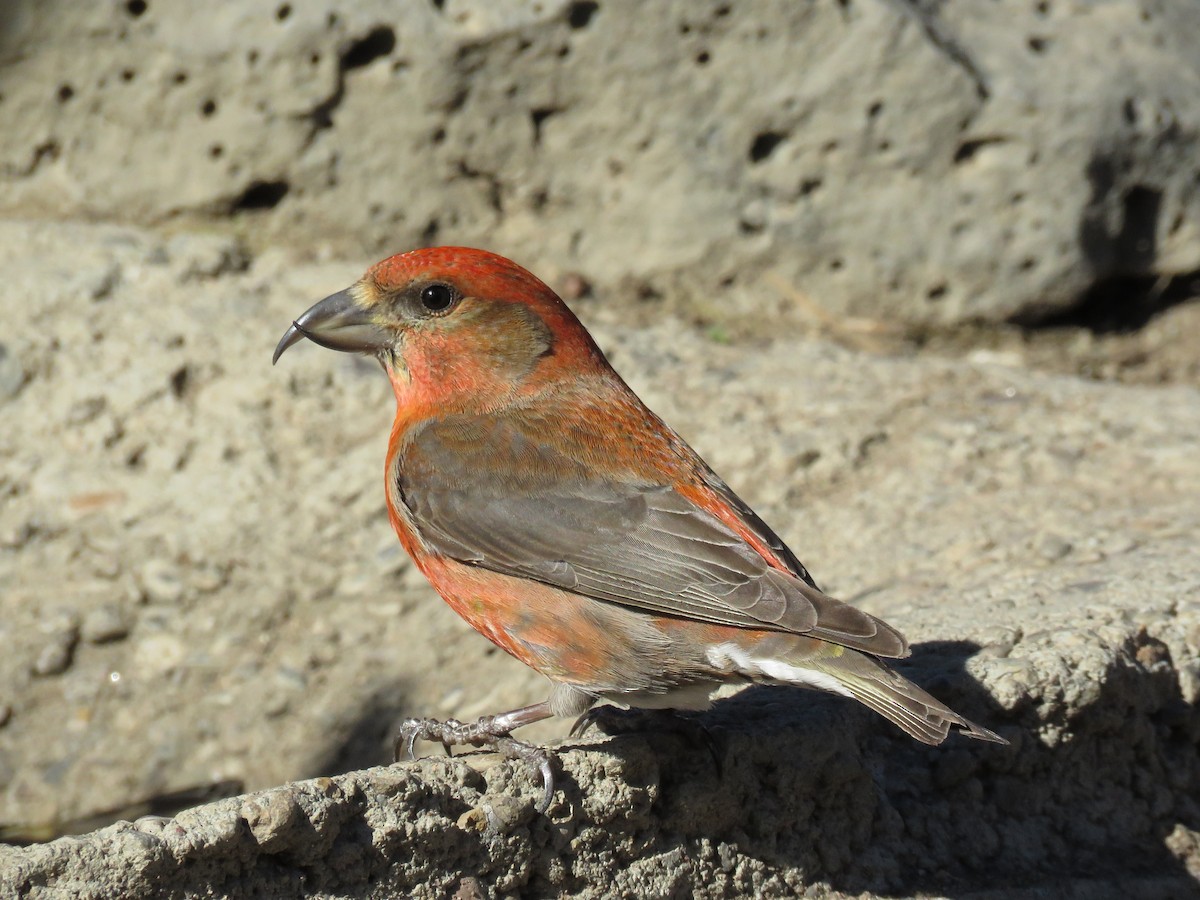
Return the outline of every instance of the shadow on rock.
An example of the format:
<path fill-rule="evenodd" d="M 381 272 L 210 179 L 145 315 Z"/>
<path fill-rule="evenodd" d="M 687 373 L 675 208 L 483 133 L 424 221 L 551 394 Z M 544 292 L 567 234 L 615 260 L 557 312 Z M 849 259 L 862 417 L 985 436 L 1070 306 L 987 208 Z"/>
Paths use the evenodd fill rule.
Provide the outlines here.
<path fill-rule="evenodd" d="M 300 777 L 332 776 L 374 766 L 391 764 L 393 760 L 393 741 L 400 721 L 406 714 L 406 689 L 397 681 L 377 688 L 364 699 L 353 713 L 347 715 L 335 729 L 335 735 L 325 737 L 329 742 L 323 754 L 317 757 Z"/>
<path fill-rule="evenodd" d="M 658 837 L 649 853 L 715 853 L 715 862 L 732 880 L 739 870 L 794 871 L 805 884 L 821 880 L 842 891 L 903 895 L 931 892 L 963 897 L 1039 888 L 1074 896 L 1196 896 L 1200 891 L 1169 844 L 1192 839 L 1185 830 L 1200 826 L 1200 754 L 1200 714 L 1183 700 L 1165 646 L 1142 634 L 1096 686 L 1095 696 L 1068 721 L 1054 721 L 1054 711 L 1072 706 L 1052 697 L 1031 697 L 1027 708 L 1004 714 L 963 666 L 979 647 L 962 641 L 921 643 L 899 669 L 960 712 L 1006 736 L 1012 746 L 990 745 L 953 735 L 936 749 L 912 741 L 881 719 L 845 700 L 784 687 L 756 687 L 717 703 L 701 720 L 720 736 L 724 758 L 719 779 L 704 748 L 682 749 L 676 736 L 650 735 L 612 739 L 603 747 L 639 767 L 647 741 L 659 760 L 657 786 Z"/>
<path fill-rule="evenodd" d="M 114 896 L 193 896 L 206 890 L 233 897 L 307 892 L 353 896 L 793 896 L 814 889 L 998 900 L 1013 897 L 1189 897 L 1199 893 L 1185 866 L 1197 859 L 1200 716 L 1183 698 L 1168 648 L 1142 631 L 1105 650 L 1093 678 L 1054 659 L 1012 659 L 1012 673 L 1028 673 L 1023 701 L 1000 711 L 963 668 L 976 647 L 962 643 L 921 644 L 902 668 L 952 706 L 1012 740 L 1007 747 L 955 737 L 935 749 L 918 744 L 854 703 L 793 688 L 754 688 L 717 704 L 701 721 L 716 734 L 719 766 L 706 745 L 677 731 L 630 734 L 561 748 L 560 792 L 545 816 L 534 811 L 541 786 L 528 766 L 485 756 L 441 757 L 294 783 L 137 825 L 121 823 L 72 843 L 62 841 L 9 853 L 12 894 L 61 878 L 65 884 L 112 877 Z M 403 691 L 381 688 L 357 711 L 316 767 L 323 775 L 384 759 Z M 3 850 L 0 846 L 0 893 L 4 892 Z"/>

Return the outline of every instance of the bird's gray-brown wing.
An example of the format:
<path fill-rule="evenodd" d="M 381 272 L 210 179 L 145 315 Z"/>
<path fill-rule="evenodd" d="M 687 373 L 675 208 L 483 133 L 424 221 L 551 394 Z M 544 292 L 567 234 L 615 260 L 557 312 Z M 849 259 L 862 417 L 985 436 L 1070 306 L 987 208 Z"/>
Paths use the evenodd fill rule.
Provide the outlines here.
<path fill-rule="evenodd" d="M 423 541 L 437 554 L 504 574 L 534 579 L 578 594 L 659 615 L 681 617 L 717 624 L 806 634 L 880 656 L 895 657 L 907 654 L 906 641 L 888 625 L 815 589 L 797 560 L 798 573 L 774 568 L 735 531 L 668 485 L 585 475 L 561 453 L 504 424 L 475 422 L 423 428 L 401 453 L 395 472 L 400 497 Z M 746 526 L 756 535 L 763 530 L 783 546 L 756 516 Z M 734 506 L 743 516 L 749 508 L 739 499 Z"/>
<path fill-rule="evenodd" d="M 704 478 L 709 487 L 725 499 L 736 512 L 751 532 L 755 534 L 783 563 L 796 576 L 815 589 L 821 590 L 805 567 L 791 550 L 765 522 L 714 472 L 705 465 Z"/>

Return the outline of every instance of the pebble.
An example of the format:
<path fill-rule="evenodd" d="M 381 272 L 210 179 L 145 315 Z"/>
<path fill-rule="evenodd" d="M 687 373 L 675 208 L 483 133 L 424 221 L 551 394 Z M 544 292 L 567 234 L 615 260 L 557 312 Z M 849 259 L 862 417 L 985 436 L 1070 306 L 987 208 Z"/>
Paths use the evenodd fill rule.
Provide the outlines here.
<path fill-rule="evenodd" d="M 59 675 L 70 667 L 79 638 L 80 629 L 78 615 L 72 609 L 61 609 L 48 612 L 39 624 L 39 628 L 47 637 L 47 641 L 38 654 L 32 668 L 33 675 L 41 676 Z"/>
<path fill-rule="evenodd" d="M 1071 543 L 1056 535 L 1046 535 L 1038 542 L 1037 552 L 1043 559 L 1050 562 L 1057 561 L 1064 558 L 1072 551 L 1073 547 Z"/>
<path fill-rule="evenodd" d="M 225 571 L 218 567 L 210 564 L 200 564 L 193 574 L 192 583 L 197 590 L 204 593 L 209 593 L 223 586 L 229 580 Z"/>
<path fill-rule="evenodd" d="M 238 809 L 222 805 L 215 810 L 200 806 L 180 812 L 174 819 L 177 829 L 165 828 L 161 835 L 173 856 L 178 859 L 185 859 L 191 856 L 203 856 L 207 858 L 219 858 L 222 853 L 232 856 L 246 829 L 246 823 L 241 817 Z"/>
<path fill-rule="evenodd" d="M 740 221 L 745 227 L 756 230 L 760 230 L 766 226 L 769 217 L 767 205 L 762 199 L 756 198 L 745 204 L 740 213 Z"/>
<path fill-rule="evenodd" d="M 305 824 L 305 814 L 295 797 L 285 789 L 278 789 L 250 797 L 243 801 L 239 812 L 263 852 L 270 853 L 286 846 L 290 837 Z"/>
<path fill-rule="evenodd" d="M 458 828 L 468 831 L 485 832 L 494 836 L 505 834 L 532 818 L 533 807 L 530 802 L 507 796 L 500 795 L 485 798 L 483 802 L 461 814 L 456 823 Z"/>
<path fill-rule="evenodd" d="M 134 649 L 132 668 L 146 678 L 164 677 L 180 667 L 187 654 L 186 648 L 181 640 L 171 634 L 158 634 L 148 636 L 139 641 Z"/>
<path fill-rule="evenodd" d="M 97 577 L 110 581 L 115 580 L 121 574 L 122 568 L 122 564 L 119 556 L 115 554 L 99 556 L 92 561 L 91 570 Z"/>
<path fill-rule="evenodd" d="M 4 704 L 0 704 L 0 728 L 2 728 L 8 724 L 11 720 L 13 715 L 13 707 L 6 703 Z"/>
<path fill-rule="evenodd" d="M 102 394 L 81 399 L 71 404 L 66 416 L 65 425 L 76 427 L 92 422 L 105 412 L 107 408 L 107 400 Z"/>
<path fill-rule="evenodd" d="M 290 707 L 291 699 L 287 692 L 283 690 L 276 690 L 267 698 L 263 705 L 263 714 L 269 718 L 275 718 L 280 716 L 287 712 Z"/>
<path fill-rule="evenodd" d="M 117 606 L 105 604 L 89 611 L 84 615 L 81 626 L 81 637 L 89 643 L 99 644 L 117 641 L 127 636 L 130 628 L 126 619 Z"/>
<path fill-rule="evenodd" d="M 119 262 L 115 260 L 107 260 L 102 264 L 82 270 L 80 274 L 80 284 L 81 292 L 87 294 L 92 300 L 97 301 L 103 300 L 110 296 L 119 284 L 122 276 L 122 268 Z"/>
<path fill-rule="evenodd" d="M 139 579 L 144 598 L 150 601 L 164 603 L 176 603 L 182 598 L 184 589 L 178 570 L 171 562 L 161 559 L 153 559 L 146 562 L 142 568 Z"/>
<path fill-rule="evenodd" d="M 38 530 L 31 520 L 17 525 L 0 530 L 0 547 L 8 549 L 18 549 L 31 540 Z"/>
<path fill-rule="evenodd" d="M 1138 547 L 1138 542 L 1129 535 L 1120 533 L 1112 533 L 1102 540 L 1099 548 L 1100 552 L 1106 556 L 1114 556 L 1130 552 Z"/>
<path fill-rule="evenodd" d="M 488 895 L 479 879 L 474 876 L 468 876 L 461 879 L 458 883 L 456 891 L 452 896 L 452 900 L 484 900 Z"/>
<path fill-rule="evenodd" d="M 76 641 L 73 637 L 69 640 L 67 635 L 60 635 L 43 647 L 33 666 L 33 673 L 38 676 L 51 676 L 61 674 L 69 668 L 73 660 Z"/>
<path fill-rule="evenodd" d="M 13 397 L 19 392 L 25 383 L 27 375 L 19 359 L 4 345 L 0 343 L 0 404 Z"/>

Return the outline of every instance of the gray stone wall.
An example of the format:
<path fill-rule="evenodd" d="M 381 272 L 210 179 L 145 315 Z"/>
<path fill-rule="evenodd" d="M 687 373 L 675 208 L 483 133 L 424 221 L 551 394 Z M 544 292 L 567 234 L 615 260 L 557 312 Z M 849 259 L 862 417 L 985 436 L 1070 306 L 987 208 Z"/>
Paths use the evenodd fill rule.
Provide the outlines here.
<path fill-rule="evenodd" d="M 225 3 L 10 1 L 1 39 L 0 211 L 20 215 L 85 216 L 154 225 L 255 210 L 242 226 L 251 239 L 331 243 L 342 252 L 374 256 L 425 243 L 487 245 L 544 271 L 575 272 L 605 289 L 624 284 L 685 300 L 701 316 L 748 315 L 779 304 L 767 271 L 832 312 L 927 324 L 1028 316 L 1068 308 L 1095 285 L 1118 276 L 1171 276 L 1200 270 L 1200 8 L 1186 2 L 1107 3 L 749 0 L 469 2 Z"/>

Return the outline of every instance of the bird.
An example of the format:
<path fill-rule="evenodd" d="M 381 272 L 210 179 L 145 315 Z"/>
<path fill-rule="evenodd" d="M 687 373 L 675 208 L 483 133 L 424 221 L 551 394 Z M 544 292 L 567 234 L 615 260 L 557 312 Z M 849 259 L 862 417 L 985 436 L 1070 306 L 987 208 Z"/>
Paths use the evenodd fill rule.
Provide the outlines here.
<path fill-rule="evenodd" d="M 519 264 L 489 251 L 464 247 L 428 247 L 394 255 L 372 266 L 355 284 L 318 302 L 294 320 L 277 345 L 272 362 L 303 338 L 330 349 L 377 358 L 395 391 L 396 409 L 384 468 L 389 519 L 405 550 L 444 601 L 475 630 L 552 683 L 546 700 L 470 722 L 410 717 L 401 727 L 396 749 L 411 758 L 416 740 L 489 747 L 535 766 L 543 778 L 542 810 L 550 803 L 554 781 L 549 751 L 512 737 L 514 729 L 558 715 L 593 722 L 602 702 L 635 709 L 706 709 L 715 690 L 729 683 L 786 683 L 855 699 L 924 744 L 939 745 L 953 727 L 970 738 L 1007 744 L 1000 736 L 957 713 L 886 664 L 911 652 L 903 634 L 880 619 L 823 593 L 797 556 L 682 438 L 646 406 L 616 372 L 582 323 L 549 286 Z"/>

